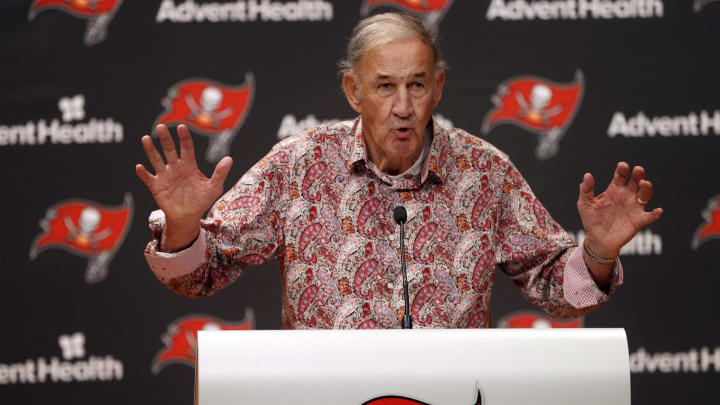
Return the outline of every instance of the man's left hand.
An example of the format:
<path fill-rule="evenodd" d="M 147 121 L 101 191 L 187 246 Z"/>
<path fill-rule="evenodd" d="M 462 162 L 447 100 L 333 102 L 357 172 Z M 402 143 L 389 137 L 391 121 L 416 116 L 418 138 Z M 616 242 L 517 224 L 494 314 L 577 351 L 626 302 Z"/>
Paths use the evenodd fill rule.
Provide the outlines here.
<path fill-rule="evenodd" d="M 613 258 L 618 256 L 621 248 L 627 243 L 643 228 L 659 219 L 663 212 L 662 208 L 656 208 L 651 211 L 645 211 L 645 205 L 650 201 L 652 194 L 652 183 L 645 179 L 645 170 L 639 166 L 634 167 L 631 174 L 630 166 L 624 162 L 620 162 L 617 166 L 611 183 L 604 192 L 596 196 L 594 194 L 594 178 L 590 173 L 586 173 L 580 186 L 580 191 L 577 205 L 586 234 L 585 245 L 593 252 L 600 257 Z"/>

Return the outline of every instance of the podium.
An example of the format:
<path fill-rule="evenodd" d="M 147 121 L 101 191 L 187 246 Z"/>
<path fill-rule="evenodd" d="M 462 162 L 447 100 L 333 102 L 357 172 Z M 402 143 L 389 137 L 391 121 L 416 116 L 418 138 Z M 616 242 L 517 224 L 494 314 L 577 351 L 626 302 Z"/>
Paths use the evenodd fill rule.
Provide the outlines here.
<path fill-rule="evenodd" d="M 624 329 L 423 329 L 397 330 L 305 330 L 283 331 L 199 331 L 196 371 L 196 400 L 199 405 L 254 404 L 410 405 L 414 404 L 447 405 L 545 404 L 630 405 L 630 376 L 627 340 Z"/>

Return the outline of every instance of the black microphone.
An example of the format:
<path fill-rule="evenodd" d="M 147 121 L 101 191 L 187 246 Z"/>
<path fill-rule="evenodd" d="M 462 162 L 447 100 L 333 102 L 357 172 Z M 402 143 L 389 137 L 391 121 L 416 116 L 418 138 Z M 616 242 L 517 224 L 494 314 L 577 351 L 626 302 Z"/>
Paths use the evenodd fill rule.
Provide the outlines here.
<path fill-rule="evenodd" d="M 404 240 L 404 225 L 407 220 L 407 210 L 402 206 L 396 206 L 393 212 L 395 222 L 400 225 L 400 243 L 401 265 L 401 269 L 403 277 L 403 283 L 405 306 L 405 313 L 402 322 L 402 329 L 412 329 L 412 320 L 410 316 L 409 309 L 410 303 L 408 289 Z"/>

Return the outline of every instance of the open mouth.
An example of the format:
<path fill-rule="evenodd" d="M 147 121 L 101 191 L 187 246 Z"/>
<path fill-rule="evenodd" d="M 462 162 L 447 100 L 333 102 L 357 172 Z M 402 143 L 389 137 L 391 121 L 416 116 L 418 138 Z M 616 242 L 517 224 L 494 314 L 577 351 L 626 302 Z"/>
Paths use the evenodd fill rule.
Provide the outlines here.
<path fill-rule="evenodd" d="M 401 127 L 399 128 L 394 129 L 394 131 L 397 135 L 401 137 L 408 137 L 411 130 L 411 128 L 407 127 Z"/>

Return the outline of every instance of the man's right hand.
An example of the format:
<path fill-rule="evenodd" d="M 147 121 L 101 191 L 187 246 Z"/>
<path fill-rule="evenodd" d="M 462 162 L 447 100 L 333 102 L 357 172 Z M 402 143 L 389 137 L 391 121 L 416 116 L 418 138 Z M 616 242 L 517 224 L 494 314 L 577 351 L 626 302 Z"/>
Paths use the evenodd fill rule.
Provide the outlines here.
<path fill-rule="evenodd" d="M 155 147 L 150 136 L 144 136 L 141 141 L 148 158 L 155 171 L 155 175 L 150 174 L 142 164 L 136 165 L 136 173 L 149 189 L 159 207 L 165 214 L 165 243 L 163 250 L 169 252 L 177 251 L 190 245 L 199 233 L 202 216 L 222 194 L 224 182 L 230 170 L 232 159 L 226 156 L 218 162 L 210 180 L 198 169 L 194 153 L 194 149 L 189 131 L 185 125 L 178 125 L 177 130 L 180 146 L 180 157 L 178 157 L 175 144 L 167 127 L 161 123 L 156 129 L 165 158 L 166 163 Z"/>

